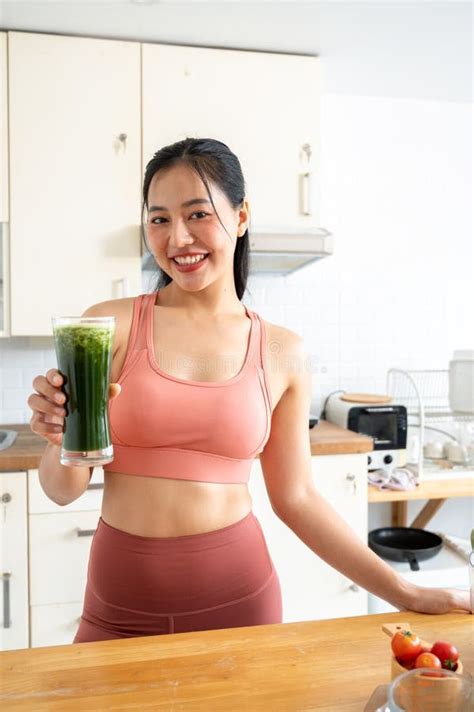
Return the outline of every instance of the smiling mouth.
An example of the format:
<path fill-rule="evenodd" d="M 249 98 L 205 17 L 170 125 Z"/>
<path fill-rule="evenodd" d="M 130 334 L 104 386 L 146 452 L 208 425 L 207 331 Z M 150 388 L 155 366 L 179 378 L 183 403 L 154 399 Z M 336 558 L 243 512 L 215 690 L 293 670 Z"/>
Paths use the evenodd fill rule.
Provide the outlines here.
<path fill-rule="evenodd" d="M 208 256 L 208 254 L 205 255 L 200 257 L 194 257 L 190 259 L 186 258 L 185 260 L 179 261 L 175 258 L 171 258 L 175 263 L 181 266 L 191 265 L 196 264 L 205 260 Z"/>

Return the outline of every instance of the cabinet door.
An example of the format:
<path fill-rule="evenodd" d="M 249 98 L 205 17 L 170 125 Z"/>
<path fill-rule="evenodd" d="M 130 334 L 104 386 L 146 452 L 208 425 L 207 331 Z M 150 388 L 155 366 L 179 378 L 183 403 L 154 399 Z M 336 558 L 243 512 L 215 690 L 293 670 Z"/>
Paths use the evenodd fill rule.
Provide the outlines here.
<path fill-rule="evenodd" d="M 140 224 L 140 47 L 138 43 L 85 38 L 9 32 L 9 50 L 11 306 L 11 335 L 51 335 L 51 317 L 56 314 L 77 315 L 93 303 L 141 292 Z"/>
<path fill-rule="evenodd" d="M 28 621 L 28 571 L 27 548 L 27 496 L 25 471 L 24 472 L 0 473 L 0 543 L 0 650 L 8 650 L 29 647 Z"/>
<path fill-rule="evenodd" d="M 208 137 L 220 140 L 227 144 L 240 160 L 247 186 L 247 193 L 251 206 L 251 230 L 257 232 L 266 228 L 300 230 L 318 226 L 319 128 L 319 97 L 320 91 L 319 60 L 315 57 L 244 51 L 143 44 L 143 154 L 144 166 L 159 148 L 187 137 Z M 303 144 L 310 144 L 311 150 L 310 216 L 303 214 L 302 198 L 305 188 L 303 175 L 308 170 Z"/>
<path fill-rule="evenodd" d="M 9 255 L 8 232 L 9 205 L 8 160 L 8 102 L 7 79 L 7 33 L 0 31 L 0 337 L 9 335 L 10 331 L 9 318 Z"/>
<path fill-rule="evenodd" d="M 7 77 L 7 33 L 0 31 L 0 223 L 8 221 L 8 120 L 8 100 Z"/>
<path fill-rule="evenodd" d="M 31 607 L 31 647 L 39 647 L 71 644 L 78 629 L 83 608 L 83 600 L 71 603 L 63 604 L 36 605 Z"/>
<path fill-rule="evenodd" d="M 97 527 L 100 511 L 84 511 L 52 514 L 35 514 L 29 516 L 29 553 L 30 575 L 30 606 L 75 602 L 83 598 L 85 588 L 89 555 L 93 535 Z"/>
<path fill-rule="evenodd" d="M 252 471 L 250 489 L 253 500 L 253 509 L 263 528 L 271 555 L 280 578 L 283 602 L 283 622 L 290 622 L 367 614 L 367 593 L 321 559 L 304 544 L 276 515 L 271 508 L 268 498 L 259 461 L 255 460 Z M 344 461 L 345 456 L 313 457 L 312 462 L 315 473 L 315 485 L 350 526 L 354 526 L 359 536 L 363 536 L 364 513 L 359 510 L 367 510 L 367 502 L 363 495 L 362 474 L 364 465 L 364 455 L 361 460 L 362 466 L 353 460 L 349 473 L 356 472 L 359 489 L 354 492 L 351 480 L 346 480 L 348 462 Z M 332 482 L 327 484 L 328 477 Z"/>

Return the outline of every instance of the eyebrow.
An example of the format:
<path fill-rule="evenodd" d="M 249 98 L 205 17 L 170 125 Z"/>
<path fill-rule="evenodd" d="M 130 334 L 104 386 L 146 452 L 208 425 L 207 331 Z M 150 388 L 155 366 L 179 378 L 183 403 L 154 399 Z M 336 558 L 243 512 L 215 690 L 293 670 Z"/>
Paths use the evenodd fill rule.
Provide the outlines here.
<path fill-rule="evenodd" d="M 199 198 L 195 198 L 184 202 L 181 206 L 182 208 L 197 204 L 212 204 L 208 199 Z M 166 207 L 153 205 L 148 210 L 149 213 L 156 211 L 166 211 L 167 209 Z"/>

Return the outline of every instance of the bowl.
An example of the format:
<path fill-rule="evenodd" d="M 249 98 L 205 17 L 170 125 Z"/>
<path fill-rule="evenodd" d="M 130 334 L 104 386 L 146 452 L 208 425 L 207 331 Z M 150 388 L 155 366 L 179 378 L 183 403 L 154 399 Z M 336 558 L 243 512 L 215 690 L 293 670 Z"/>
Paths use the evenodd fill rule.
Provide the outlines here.
<path fill-rule="evenodd" d="M 391 623 L 383 624 L 381 629 L 391 638 L 398 630 L 406 630 L 412 632 L 410 624 L 403 622 L 395 624 Z M 408 669 L 399 664 L 397 660 L 393 654 L 391 654 L 391 679 L 393 680 L 401 674 L 407 672 Z M 435 680 L 441 684 L 445 684 L 450 678 L 442 678 L 444 677 L 437 678 L 433 676 L 429 680 Z M 461 659 L 458 659 L 458 665 L 455 672 L 461 674 L 463 671 L 463 665 Z M 428 643 L 420 638 L 420 640 L 423 646 L 431 648 L 432 644 Z"/>

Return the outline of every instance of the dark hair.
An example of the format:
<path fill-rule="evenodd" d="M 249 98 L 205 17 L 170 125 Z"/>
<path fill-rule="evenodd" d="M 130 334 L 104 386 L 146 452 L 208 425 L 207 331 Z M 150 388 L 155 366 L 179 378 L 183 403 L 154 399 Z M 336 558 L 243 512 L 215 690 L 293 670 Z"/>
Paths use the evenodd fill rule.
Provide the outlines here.
<path fill-rule="evenodd" d="M 185 164 L 201 177 L 220 223 L 225 228 L 216 210 L 209 188 L 209 180 L 216 184 L 226 196 L 234 208 L 241 206 L 245 196 L 245 183 L 240 163 L 236 155 L 222 142 L 209 138 L 188 138 L 162 148 L 156 152 L 146 167 L 143 186 L 142 233 L 146 248 L 150 252 L 147 244 L 143 218 L 143 213 L 147 207 L 148 191 L 152 178 L 158 171 L 166 169 L 178 164 Z M 242 237 L 237 238 L 233 262 L 234 284 L 240 301 L 246 289 L 249 267 L 249 237 L 248 229 Z M 171 277 L 157 265 L 158 275 L 155 290 L 164 287 L 172 281 Z"/>

